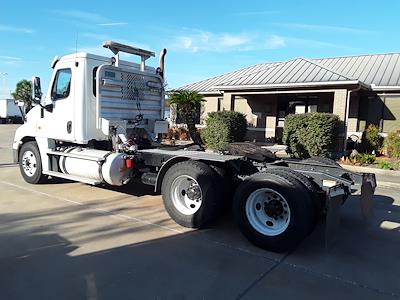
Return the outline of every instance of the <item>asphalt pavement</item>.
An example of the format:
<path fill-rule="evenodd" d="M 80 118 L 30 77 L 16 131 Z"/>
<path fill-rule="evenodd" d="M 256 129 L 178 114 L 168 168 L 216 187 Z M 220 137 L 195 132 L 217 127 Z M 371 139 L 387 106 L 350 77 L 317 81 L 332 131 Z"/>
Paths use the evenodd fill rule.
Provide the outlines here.
<path fill-rule="evenodd" d="M 0 125 L 0 299 L 308 299 L 400 299 L 400 186 L 378 186 L 375 198 L 375 214 L 368 223 L 362 218 L 359 208 L 359 195 L 352 196 L 342 208 L 341 224 L 336 242 L 329 248 L 324 247 L 324 224 L 320 223 L 311 235 L 304 240 L 296 249 L 288 253 L 273 253 L 254 247 L 238 231 L 229 212 L 215 225 L 205 230 L 193 230 L 181 227 L 172 221 L 164 210 L 160 196 L 153 193 L 151 187 L 135 184 L 120 188 L 109 189 L 61 180 L 47 184 L 31 185 L 24 182 L 17 166 L 11 164 L 11 142 L 16 125 Z M 395 181 L 384 177 L 383 182 Z"/>

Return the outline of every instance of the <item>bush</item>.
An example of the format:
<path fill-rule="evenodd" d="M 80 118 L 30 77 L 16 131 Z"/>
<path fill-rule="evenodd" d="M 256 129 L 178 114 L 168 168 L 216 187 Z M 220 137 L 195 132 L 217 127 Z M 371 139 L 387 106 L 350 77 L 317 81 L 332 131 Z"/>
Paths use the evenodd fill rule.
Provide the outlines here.
<path fill-rule="evenodd" d="M 358 153 L 350 156 L 350 159 L 353 164 L 357 164 L 356 163 L 360 165 L 368 164 L 372 164 L 375 162 L 376 158 L 376 156 L 372 154 Z"/>
<path fill-rule="evenodd" d="M 387 161 L 381 160 L 377 162 L 377 166 L 382 169 L 389 170 L 393 169 L 393 165 L 389 162 Z"/>
<path fill-rule="evenodd" d="M 334 149 L 335 141 L 338 137 L 338 131 L 340 122 L 338 116 L 328 113 L 308 113 L 304 114 L 296 114 L 288 115 L 285 120 L 283 141 L 288 147 L 288 152 L 292 157 L 301 158 L 308 158 L 314 156 L 318 156 L 329 157 Z"/>
<path fill-rule="evenodd" d="M 394 132 L 391 133 L 390 132 L 386 138 L 385 137 L 384 144 L 385 151 L 388 157 L 400 158 L 400 136 L 398 133 Z"/>
<path fill-rule="evenodd" d="M 383 140 L 381 136 L 379 134 L 379 129 L 376 125 L 370 124 L 364 131 L 362 135 L 361 146 L 361 151 L 370 153 L 374 151 L 374 152 L 378 152 L 382 146 L 382 142 Z"/>
<path fill-rule="evenodd" d="M 201 133 L 203 141 L 205 142 L 210 149 L 217 150 L 222 150 L 227 143 L 234 142 L 243 142 L 246 135 L 247 127 L 247 122 L 244 114 L 238 112 L 230 111 L 221 111 L 219 112 L 212 112 L 208 114 L 206 121 L 206 128 L 203 129 Z"/>

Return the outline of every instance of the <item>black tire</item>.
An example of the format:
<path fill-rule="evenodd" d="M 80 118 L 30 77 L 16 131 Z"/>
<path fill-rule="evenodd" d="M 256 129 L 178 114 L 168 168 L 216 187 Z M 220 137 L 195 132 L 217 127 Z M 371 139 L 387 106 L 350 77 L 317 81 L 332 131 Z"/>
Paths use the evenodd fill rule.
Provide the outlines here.
<path fill-rule="evenodd" d="M 277 171 L 273 173 L 257 173 L 247 178 L 241 183 L 236 192 L 233 202 L 233 213 L 239 228 L 246 238 L 255 245 L 264 249 L 276 252 L 280 252 L 287 251 L 293 248 L 307 236 L 311 232 L 315 225 L 314 219 L 315 213 L 313 202 L 308 191 L 304 185 L 289 173 L 278 173 Z M 284 231 L 275 235 L 270 235 L 263 233 L 258 230 L 250 223 L 246 208 L 246 204 L 251 194 L 263 188 L 267 188 L 283 196 L 290 209 L 290 219 L 287 220 L 288 224 Z M 266 224 L 264 228 L 268 228 Z"/>
<path fill-rule="evenodd" d="M 222 189 L 220 187 L 221 182 L 219 176 L 207 165 L 201 162 L 189 160 L 175 164 L 167 171 L 164 177 L 161 188 L 162 196 L 165 208 L 172 219 L 177 223 L 185 227 L 194 228 L 201 228 L 206 226 L 216 219 L 219 213 L 219 208 L 218 201 L 222 201 L 223 193 Z M 196 181 L 201 190 L 201 205 L 195 213 L 191 214 L 184 214 L 178 209 L 174 203 L 173 186 L 175 180 L 183 176 L 189 176 Z"/>
<path fill-rule="evenodd" d="M 321 190 L 317 184 L 307 177 L 299 172 L 296 171 L 286 167 L 277 167 L 275 168 L 267 169 L 266 173 L 267 172 L 282 172 L 289 173 L 304 185 L 307 189 L 313 201 L 313 203 L 315 210 L 316 217 L 316 221 L 323 209 L 323 204 L 321 199 L 318 194 Z"/>
<path fill-rule="evenodd" d="M 25 181 L 32 184 L 36 184 L 45 182 L 46 176 L 42 172 L 42 164 L 39 150 L 37 146 L 36 142 L 31 141 L 26 143 L 22 145 L 19 154 L 19 165 L 21 174 Z M 29 156 L 30 156 L 35 163 L 30 163 L 29 160 Z M 29 172 L 29 164 L 32 166 Z M 27 154 L 28 158 L 24 157 L 25 154 Z"/>
<path fill-rule="evenodd" d="M 217 204 L 218 208 L 221 212 L 225 211 L 227 207 L 230 207 L 235 190 L 236 187 L 233 179 L 229 172 L 224 168 L 220 166 L 214 165 L 209 165 L 209 166 L 215 173 L 218 177 L 219 179 L 219 183 L 221 184 L 220 188 L 223 192 L 223 196 L 222 201 L 218 201 Z"/>
<path fill-rule="evenodd" d="M 333 160 L 328 158 L 315 156 L 316 157 L 312 157 L 304 160 L 302 161 L 312 163 L 323 164 L 332 166 L 336 166 L 341 167 L 337 162 Z"/>

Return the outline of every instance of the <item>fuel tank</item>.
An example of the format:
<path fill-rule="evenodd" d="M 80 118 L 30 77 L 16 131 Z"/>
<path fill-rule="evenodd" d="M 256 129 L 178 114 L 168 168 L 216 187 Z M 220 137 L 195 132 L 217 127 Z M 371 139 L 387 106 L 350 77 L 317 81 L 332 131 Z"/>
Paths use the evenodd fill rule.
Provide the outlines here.
<path fill-rule="evenodd" d="M 61 157 L 59 163 L 60 169 L 63 173 L 105 182 L 111 185 L 120 186 L 129 181 L 131 169 L 126 168 L 125 155 L 121 153 L 116 153 L 107 151 L 77 147 L 69 148 L 65 151 L 75 157 L 63 156 Z"/>

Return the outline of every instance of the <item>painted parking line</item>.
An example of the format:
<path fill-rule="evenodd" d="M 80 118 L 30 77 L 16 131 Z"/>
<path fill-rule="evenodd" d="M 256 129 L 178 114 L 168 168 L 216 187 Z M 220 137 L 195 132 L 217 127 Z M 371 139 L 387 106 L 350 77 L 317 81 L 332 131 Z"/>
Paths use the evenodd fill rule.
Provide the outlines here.
<path fill-rule="evenodd" d="M 95 207 L 93 205 L 87 204 L 73 200 L 63 197 L 57 196 L 26 187 L 21 186 L 6 181 L 0 180 L 0 184 L 6 185 L 22 190 L 32 193 L 50 198 L 56 200 L 69 203 L 75 205 L 82 206 L 93 210 L 99 213 L 123 220 L 129 220 L 156 227 L 171 231 L 177 233 L 184 233 L 184 231 L 157 224 L 152 222 L 137 218 L 126 215 L 125 214 L 115 213 L 109 210 Z"/>

